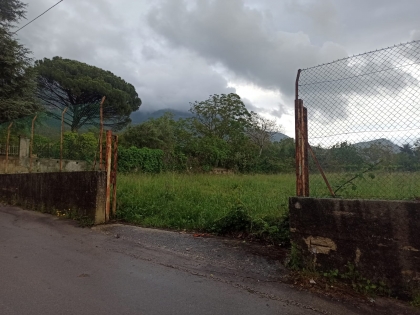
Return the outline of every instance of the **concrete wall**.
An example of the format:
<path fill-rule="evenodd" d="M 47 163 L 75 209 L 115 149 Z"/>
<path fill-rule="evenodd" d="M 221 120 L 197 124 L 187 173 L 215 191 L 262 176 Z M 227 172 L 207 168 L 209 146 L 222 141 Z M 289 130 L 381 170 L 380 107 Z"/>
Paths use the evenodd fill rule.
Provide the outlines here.
<path fill-rule="evenodd" d="M 32 173 L 41 172 L 58 172 L 60 168 L 60 159 L 53 159 L 39 158 L 33 157 L 32 162 Z M 9 156 L 8 163 L 8 169 L 7 173 L 11 174 L 14 173 L 28 173 L 30 166 L 30 159 L 27 157 L 23 157 Z M 63 160 L 62 163 L 64 172 L 78 172 L 87 170 L 88 168 L 86 161 L 70 160 Z M 0 156 L 0 174 L 5 172 L 5 156 Z"/>
<path fill-rule="evenodd" d="M 60 211 L 76 214 L 80 217 L 85 217 L 90 219 L 96 224 L 105 223 L 105 202 L 106 180 L 106 172 L 95 172 L 64 172 L 20 174 L 0 174 L 0 199 L 10 203 L 15 203 L 36 210 L 42 210 L 47 212 Z"/>
<path fill-rule="evenodd" d="M 395 293 L 399 294 L 408 288 L 420 287 L 420 202 L 328 199 L 300 198 L 294 197 L 289 199 L 291 240 L 300 248 L 305 263 L 313 266 L 316 270 L 327 271 L 338 269 L 344 272 L 346 263 L 352 263 L 365 278 L 377 281 L 383 281 L 391 287 Z"/>

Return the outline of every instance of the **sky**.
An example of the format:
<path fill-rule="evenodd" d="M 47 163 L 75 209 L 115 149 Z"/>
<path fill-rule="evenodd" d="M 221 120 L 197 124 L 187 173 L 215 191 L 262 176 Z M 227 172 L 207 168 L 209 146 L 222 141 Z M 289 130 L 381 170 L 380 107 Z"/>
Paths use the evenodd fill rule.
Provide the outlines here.
<path fill-rule="evenodd" d="M 140 110 L 151 111 L 167 108 L 188 111 L 191 102 L 206 100 L 210 95 L 235 92 L 240 95 L 249 110 L 255 111 L 268 118 L 275 119 L 287 135 L 294 136 L 294 87 L 297 70 L 401 43 L 420 39 L 420 1 L 416 0 L 184 0 L 65 0 L 50 11 L 17 33 L 18 39 L 33 52 L 33 59 L 51 58 L 55 56 L 77 60 L 111 71 L 133 85 L 143 102 Z M 27 20 L 32 20 L 59 0 L 28 0 Z"/>

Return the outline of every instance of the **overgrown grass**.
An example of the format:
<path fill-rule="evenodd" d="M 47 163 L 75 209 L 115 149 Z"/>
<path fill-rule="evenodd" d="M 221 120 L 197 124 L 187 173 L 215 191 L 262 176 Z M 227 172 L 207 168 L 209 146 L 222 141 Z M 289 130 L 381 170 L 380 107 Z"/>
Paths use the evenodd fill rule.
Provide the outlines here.
<path fill-rule="evenodd" d="M 270 240 L 274 242 L 287 242 L 289 229 L 287 220 L 288 206 L 288 197 L 295 194 L 294 174 L 280 175 L 230 175 L 226 176 L 203 174 L 186 174 L 166 173 L 157 175 L 123 175 L 119 177 L 118 190 L 118 218 L 145 226 L 211 232 L 224 234 L 237 233 Z"/>
<path fill-rule="evenodd" d="M 381 172 L 372 172 L 357 178 L 343 186 L 337 193 L 337 197 L 344 198 L 382 199 L 391 200 L 412 200 L 420 197 L 420 172 L 395 172 L 391 173 Z M 325 183 L 320 175 L 316 174 L 310 176 L 310 194 L 314 197 L 331 197 Z M 333 190 L 341 186 L 350 179 L 354 177 L 355 173 L 328 173 L 327 177 Z"/>
<path fill-rule="evenodd" d="M 118 192 L 118 205 L 117 214 L 119 219 L 144 226 L 218 233 L 223 234 L 239 234 L 272 241 L 274 243 L 288 243 L 289 230 L 288 221 L 288 198 L 295 195 L 295 174 L 265 175 L 227 175 L 163 173 L 154 175 L 141 174 L 119 175 Z M 418 193 L 419 173 L 395 173 L 393 174 L 377 174 L 355 179 L 351 184 L 341 189 L 338 195 L 343 198 L 364 198 L 381 197 L 381 199 L 413 199 Z M 324 182 L 320 176 L 314 174 L 311 178 L 311 196 L 318 197 L 328 197 L 329 193 Z M 330 174 L 332 188 L 354 175 Z"/>

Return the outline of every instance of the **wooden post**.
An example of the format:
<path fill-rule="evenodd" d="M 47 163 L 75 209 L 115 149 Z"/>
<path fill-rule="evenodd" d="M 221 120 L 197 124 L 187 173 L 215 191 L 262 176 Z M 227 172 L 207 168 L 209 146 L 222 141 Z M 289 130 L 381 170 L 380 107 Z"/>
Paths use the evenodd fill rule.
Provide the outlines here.
<path fill-rule="evenodd" d="M 114 138 L 114 149 L 113 164 L 113 168 L 112 175 L 113 173 L 112 180 L 113 189 L 112 208 L 112 217 L 115 217 L 116 213 L 117 203 L 117 183 L 118 157 L 118 135 L 116 135 L 112 138 Z"/>
<path fill-rule="evenodd" d="M 60 172 L 62 171 L 62 167 L 63 151 L 63 143 L 64 125 L 64 115 L 68 108 L 67 106 L 63 111 L 62 113 L 61 124 L 61 130 L 60 147 Z"/>
<path fill-rule="evenodd" d="M 103 170 L 103 152 L 102 147 L 103 129 L 103 105 L 106 98 L 104 95 L 103 97 L 100 104 L 100 124 L 99 143 L 99 169 L 102 170 Z"/>
<path fill-rule="evenodd" d="M 301 70 L 299 69 L 297 73 L 295 84 L 295 151 L 296 185 L 296 196 L 302 196 L 302 175 L 301 177 L 302 170 L 301 159 L 302 161 L 301 153 L 302 155 L 301 130 L 301 121 L 302 123 L 299 96 L 299 81 Z"/>
<path fill-rule="evenodd" d="M 34 134 L 34 124 L 37 117 L 37 115 L 36 114 L 32 121 L 31 135 L 30 150 L 30 162 L 29 173 L 33 172 L 32 171 L 32 161 L 33 163 L 32 156 L 33 150 Z"/>
<path fill-rule="evenodd" d="M 112 131 L 108 130 L 106 132 L 106 206 L 105 217 L 105 221 L 108 222 L 110 218 L 110 196 L 111 176 L 111 165 L 112 149 L 111 145 L 112 139 Z"/>
<path fill-rule="evenodd" d="M 301 119 L 302 119 L 301 125 L 302 129 L 302 156 L 301 154 L 302 162 L 302 188 L 303 196 L 308 197 L 309 197 L 309 171 L 308 148 L 308 127 L 307 110 L 308 109 L 303 106 L 303 101 L 299 100 L 302 113 Z"/>
<path fill-rule="evenodd" d="M 7 132 L 6 147 L 6 151 L 5 168 L 5 173 L 9 172 L 8 171 L 8 162 L 9 148 L 10 132 L 11 128 L 13 124 L 13 122 L 11 122 L 8 127 Z"/>

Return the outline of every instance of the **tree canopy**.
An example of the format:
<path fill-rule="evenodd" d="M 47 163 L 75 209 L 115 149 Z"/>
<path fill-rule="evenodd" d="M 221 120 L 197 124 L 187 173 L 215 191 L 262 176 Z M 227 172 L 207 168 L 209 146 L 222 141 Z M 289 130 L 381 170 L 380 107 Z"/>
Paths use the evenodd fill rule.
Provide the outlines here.
<path fill-rule="evenodd" d="M 238 137 L 242 137 L 244 132 L 249 124 L 249 120 L 251 116 L 241 99 L 240 96 L 234 93 L 229 93 L 231 94 L 211 95 L 208 100 L 191 103 L 190 112 L 194 114 L 193 122 L 194 128 L 198 135 L 203 136 L 210 136 L 225 140 L 228 142 L 234 142 Z"/>
<path fill-rule="evenodd" d="M 108 71 L 77 61 L 55 57 L 52 59 L 43 58 L 45 59 L 36 61 L 35 68 L 38 73 L 38 81 L 37 95 L 44 104 L 49 114 L 54 118 L 61 119 L 61 111 L 68 107 L 65 118 L 65 123 L 70 126 L 72 131 L 76 131 L 83 126 L 99 125 L 99 105 L 103 96 L 107 96 L 103 108 L 104 125 L 115 130 L 120 129 L 125 126 L 131 121 L 129 117 L 132 112 L 137 110 L 142 103 L 133 85 L 129 84 L 121 78 Z"/>
<path fill-rule="evenodd" d="M 30 51 L 22 45 L 18 43 L 10 29 L 14 23 L 25 16 L 25 6 L 22 2 L 15 0 L 0 1 L 0 123 L 31 115 L 40 110 L 40 106 L 37 102 L 35 95 L 35 90 L 36 86 L 35 79 L 35 72 L 31 65 Z"/>
<path fill-rule="evenodd" d="M 25 12 L 25 10 L 26 4 L 25 4 L 18 0 L 3 0 L 1 1 L 0 2 L 0 26 L 3 27 L 10 27 L 12 24 L 25 17 L 26 10 Z"/>

